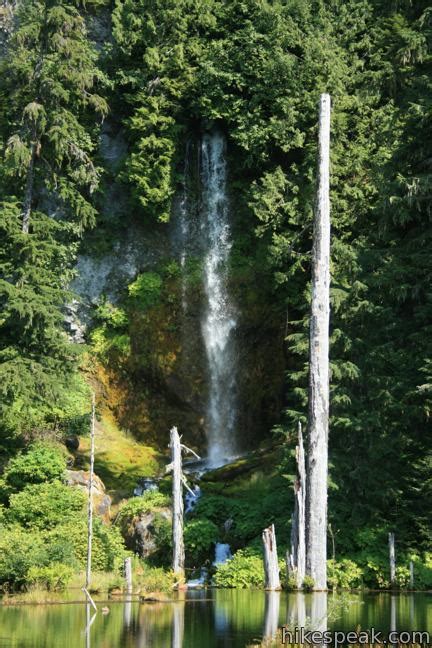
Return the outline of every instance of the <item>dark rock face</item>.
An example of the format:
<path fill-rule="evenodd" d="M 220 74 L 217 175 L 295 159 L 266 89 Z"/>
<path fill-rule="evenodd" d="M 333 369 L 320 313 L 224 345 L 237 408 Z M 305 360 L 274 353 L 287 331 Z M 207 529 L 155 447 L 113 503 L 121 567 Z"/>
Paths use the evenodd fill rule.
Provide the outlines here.
<path fill-rule="evenodd" d="M 153 511 L 144 512 L 132 518 L 129 522 L 123 529 L 123 533 L 127 547 L 143 558 L 148 558 L 160 550 L 160 531 L 161 525 L 167 527 L 171 524 L 172 515 L 170 508 L 163 508 Z"/>
<path fill-rule="evenodd" d="M 65 444 L 68 450 L 73 451 L 77 451 L 79 447 L 79 440 L 78 436 L 74 435 L 70 436 L 68 436 L 65 440 Z"/>

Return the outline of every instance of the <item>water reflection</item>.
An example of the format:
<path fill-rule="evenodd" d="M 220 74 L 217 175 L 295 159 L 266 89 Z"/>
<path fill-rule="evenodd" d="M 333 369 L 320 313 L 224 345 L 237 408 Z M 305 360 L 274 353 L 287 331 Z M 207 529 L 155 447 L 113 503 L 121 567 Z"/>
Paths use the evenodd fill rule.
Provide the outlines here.
<path fill-rule="evenodd" d="M 264 637 L 270 637 L 280 625 L 311 627 L 316 629 L 367 630 L 373 627 L 386 633 L 392 630 L 426 630 L 432 634 L 432 594 L 389 594 L 349 595 L 351 604 L 342 608 L 335 614 L 340 597 L 321 593 L 313 594 L 235 590 L 203 590 L 182 593 L 171 602 L 140 603 L 136 602 L 109 602 L 109 614 L 103 615 L 100 610 L 105 603 L 98 603 L 99 612 L 94 616 L 91 606 L 83 604 L 38 606 L 0 607 L 0 648 L 75 648 L 83 645 L 87 648 L 203 648 L 242 648 Z"/>
<path fill-rule="evenodd" d="M 279 625 L 279 620 L 280 602 L 281 592 L 277 591 L 267 591 L 265 594 L 265 610 L 264 625 L 263 638 L 272 638 L 277 632 Z"/>

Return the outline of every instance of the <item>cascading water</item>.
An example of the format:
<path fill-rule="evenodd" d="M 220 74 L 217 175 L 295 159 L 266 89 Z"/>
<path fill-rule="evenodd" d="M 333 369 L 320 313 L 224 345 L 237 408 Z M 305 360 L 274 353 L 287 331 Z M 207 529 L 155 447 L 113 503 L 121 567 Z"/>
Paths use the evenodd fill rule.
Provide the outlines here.
<path fill-rule="evenodd" d="M 179 217 L 179 259 L 182 278 L 182 306 L 183 314 L 185 314 L 187 306 L 187 292 L 185 277 L 185 268 L 187 257 L 188 246 L 191 233 L 190 228 L 189 199 L 188 185 L 189 179 L 189 172 L 190 150 L 191 144 L 189 140 L 186 145 L 183 179 L 183 189 L 178 209 Z"/>
<path fill-rule="evenodd" d="M 215 550 L 215 558 L 212 564 L 215 566 L 223 564 L 232 558 L 232 555 L 230 545 L 226 543 L 216 543 Z"/>
<path fill-rule="evenodd" d="M 229 208 L 227 194 L 227 174 L 225 148 L 225 139 L 222 134 L 215 132 L 203 136 L 201 144 L 201 178 L 203 189 L 203 209 L 202 230 L 205 248 L 204 269 L 204 285 L 206 300 L 206 306 L 202 320 L 202 331 L 208 364 L 209 380 L 209 394 L 207 406 L 208 461 L 211 466 L 215 467 L 224 463 L 236 454 L 236 360 L 235 356 L 234 333 L 236 326 L 236 314 L 227 289 L 229 253 L 232 245 L 229 218 Z"/>

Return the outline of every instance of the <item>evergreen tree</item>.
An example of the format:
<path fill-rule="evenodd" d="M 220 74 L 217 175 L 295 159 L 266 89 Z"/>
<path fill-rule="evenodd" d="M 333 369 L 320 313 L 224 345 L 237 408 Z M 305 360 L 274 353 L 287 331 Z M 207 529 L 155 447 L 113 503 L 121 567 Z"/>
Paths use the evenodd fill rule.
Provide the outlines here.
<path fill-rule="evenodd" d="M 73 3 L 53 0 L 24 0 L 17 9 L 14 30 L 9 40 L 6 55 L 1 65 L 2 135 L 5 145 L 2 169 L 0 224 L 2 239 L 0 246 L 0 304 L 2 313 L 0 324 L 1 427 L 8 436 L 55 424 L 67 400 L 77 360 L 76 352 L 63 330 L 63 307 L 70 297 L 68 291 L 77 238 L 83 228 L 94 223 L 95 209 L 89 197 L 98 184 L 99 172 L 92 158 L 94 147 L 94 127 L 88 116 L 92 112 L 104 116 L 108 110 L 105 100 L 93 90 L 102 76 L 97 66 L 95 50 L 89 41 L 83 17 Z"/>

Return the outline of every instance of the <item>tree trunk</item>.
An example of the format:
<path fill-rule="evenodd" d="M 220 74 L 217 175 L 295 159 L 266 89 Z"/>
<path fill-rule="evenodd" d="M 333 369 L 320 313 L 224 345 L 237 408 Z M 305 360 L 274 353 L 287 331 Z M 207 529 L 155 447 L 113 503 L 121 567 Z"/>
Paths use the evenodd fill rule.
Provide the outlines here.
<path fill-rule="evenodd" d="M 89 587 L 91 578 L 92 547 L 93 529 L 93 484 L 94 462 L 94 445 L 95 423 L 95 396 L 93 392 L 92 397 L 91 428 L 90 439 L 90 467 L 88 491 L 88 532 L 87 553 L 86 576 L 86 590 Z"/>
<path fill-rule="evenodd" d="M 327 586 L 326 561 L 327 557 L 327 497 L 328 451 L 329 385 L 329 309 L 330 265 L 330 209 L 329 186 L 330 162 L 330 95 L 322 94 L 320 100 L 319 131 L 319 167 L 318 192 L 314 226 L 312 261 L 312 294 L 310 328 L 309 393 L 309 430 L 306 521 L 307 527 L 307 554 L 306 571 L 313 578 L 315 590 L 325 590 Z"/>
<path fill-rule="evenodd" d="M 124 573 L 126 584 L 126 593 L 130 595 L 130 593 L 131 595 L 133 590 L 132 579 L 132 568 L 131 557 L 127 557 L 124 561 Z"/>
<path fill-rule="evenodd" d="M 88 600 L 97 612 L 97 608 L 88 590 L 90 584 L 91 578 L 92 550 L 93 526 L 93 485 L 94 463 L 94 447 L 95 425 L 95 395 L 93 392 L 92 397 L 91 424 L 90 437 L 90 466 L 88 492 L 88 530 L 87 547 L 86 580 L 83 590 Z"/>
<path fill-rule="evenodd" d="M 25 234 L 29 232 L 30 219 L 31 213 L 31 209 L 33 194 L 34 168 L 34 164 L 36 153 L 36 143 L 34 142 L 31 147 L 31 156 L 27 173 L 26 179 L 26 183 L 23 206 L 21 217 L 22 217 L 22 230 Z"/>
<path fill-rule="evenodd" d="M 173 498 L 173 520 L 172 527 L 173 549 L 173 570 L 175 575 L 180 579 L 184 579 L 184 559 L 183 520 L 183 500 L 182 477 L 182 459 L 180 438 L 176 427 L 173 427 L 170 432 L 170 440 L 171 456 L 173 476 L 172 492 Z"/>
<path fill-rule="evenodd" d="M 396 583 L 396 570 L 395 547 L 395 536 L 392 532 L 388 534 L 389 548 L 389 554 L 390 576 L 390 583 L 391 587 L 395 587 Z"/>
<path fill-rule="evenodd" d="M 306 569 L 306 536 L 305 531 L 306 497 L 306 477 L 305 458 L 301 423 L 299 421 L 298 428 L 298 443 L 296 450 L 297 476 L 294 484 L 295 502 L 291 533 L 291 556 L 290 565 L 292 565 L 295 573 L 298 589 L 302 588 Z"/>
<path fill-rule="evenodd" d="M 270 590 L 277 590 L 281 589 L 279 571 L 277 549 L 274 525 L 274 524 L 264 530 L 262 535 L 264 558 L 265 582 L 265 589 Z"/>
<path fill-rule="evenodd" d="M 410 589 L 413 590 L 414 588 L 414 566 L 413 561 L 410 561 L 409 566 L 410 575 L 409 579 Z"/>

